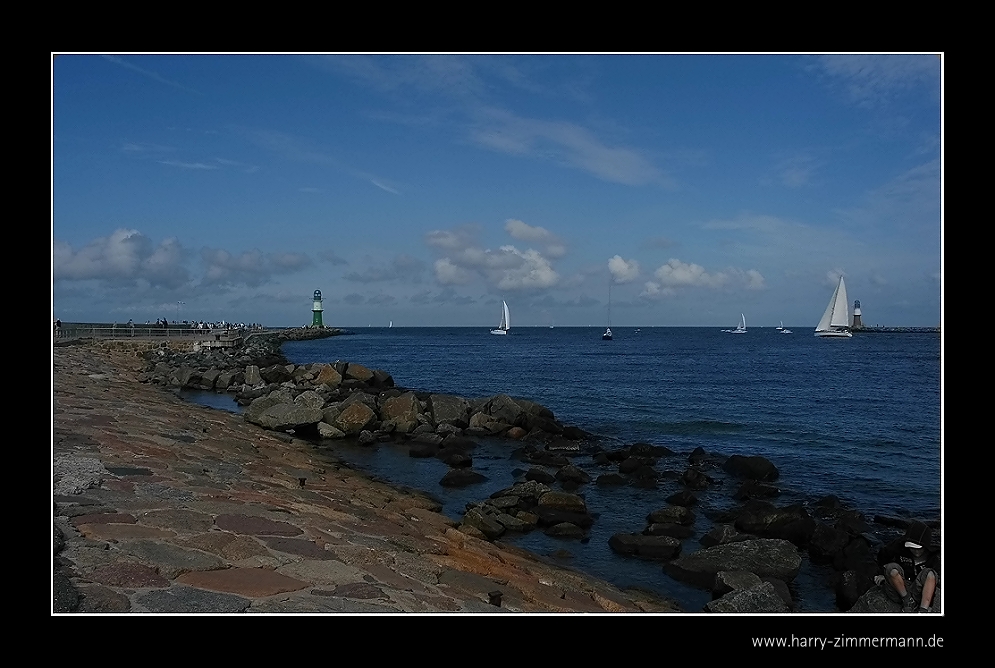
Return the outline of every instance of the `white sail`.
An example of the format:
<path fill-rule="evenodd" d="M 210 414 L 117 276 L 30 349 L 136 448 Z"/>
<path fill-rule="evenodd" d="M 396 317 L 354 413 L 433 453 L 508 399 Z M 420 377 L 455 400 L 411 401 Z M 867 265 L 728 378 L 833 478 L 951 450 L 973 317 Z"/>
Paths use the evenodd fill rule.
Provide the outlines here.
<path fill-rule="evenodd" d="M 497 329 L 491 330 L 491 334 L 507 334 L 507 332 L 510 328 L 510 315 L 507 303 L 503 300 L 503 309 L 500 323 Z"/>
<path fill-rule="evenodd" d="M 823 333 L 837 333 L 844 336 L 849 336 L 849 324 L 848 302 L 844 280 L 841 275 L 837 286 L 821 319 L 816 328 L 816 335 Z"/>
<path fill-rule="evenodd" d="M 741 320 L 735 329 L 722 330 L 723 332 L 734 333 L 738 334 L 747 332 L 746 325 L 745 314 L 741 314 Z"/>

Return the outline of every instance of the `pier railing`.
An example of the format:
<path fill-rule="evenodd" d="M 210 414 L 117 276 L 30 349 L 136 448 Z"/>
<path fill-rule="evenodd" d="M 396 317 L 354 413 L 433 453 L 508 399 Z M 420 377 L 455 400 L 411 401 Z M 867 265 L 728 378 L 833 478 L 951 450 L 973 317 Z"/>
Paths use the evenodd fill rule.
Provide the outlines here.
<path fill-rule="evenodd" d="M 142 325 L 95 326 L 79 325 L 65 325 L 54 330 L 55 341 L 67 341 L 79 339 L 99 339 L 104 340 L 121 339 L 168 340 L 179 340 L 189 342 L 227 342 L 242 338 L 250 330 L 236 329 L 204 329 L 184 327 L 169 327 Z"/>

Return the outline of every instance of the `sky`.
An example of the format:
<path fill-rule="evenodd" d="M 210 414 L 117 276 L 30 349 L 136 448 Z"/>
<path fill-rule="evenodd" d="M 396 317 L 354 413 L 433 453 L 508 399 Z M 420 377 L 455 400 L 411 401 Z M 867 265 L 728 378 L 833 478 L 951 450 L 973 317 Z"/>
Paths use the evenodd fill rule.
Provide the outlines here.
<path fill-rule="evenodd" d="M 749 327 L 816 327 L 841 275 L 867 326 L 939 326 L 942 318 L 942 56 L 928 54 L 126 54 L 55 54 L 52 63 L 52 316 L 66 322 L 227 321 L 291 327 L 312 322 L 313 292 L 320 289 L 326 326 L 497 326 L 506 300 L 513 326 L 736 326 L 744 313 Z"/>

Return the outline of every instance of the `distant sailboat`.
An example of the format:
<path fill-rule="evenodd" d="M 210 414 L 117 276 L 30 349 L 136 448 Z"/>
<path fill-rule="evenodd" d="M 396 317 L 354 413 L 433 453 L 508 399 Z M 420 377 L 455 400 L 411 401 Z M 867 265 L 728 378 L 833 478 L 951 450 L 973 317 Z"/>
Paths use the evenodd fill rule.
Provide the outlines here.
<path fill-rule="evenodd" d="M 843 277 L 840 276 L 839 282 L 821 319 L 815 330 L 815 336 L 824 337 L 851 338 L 852 334 L 850 328 L 846 290 Z"/>
<path fill-rule="evenodd" d="M 510 318 L 509 309 L 507 304 L 504 300 L 501 320 L 498 328 L 490 331 L 491 334 L 500 335 L 506 335 L 510 327 Z"/>
<path fill-rule="evenodd" d="M 608 309 L 608 324 L 606 330 L 602 336 L 602 340 L 613 340 L 613 335 L 610 326 L 611 299 L 611 281 L 609 284 Z"/>
<path fill-rule="evenodd" d="M 392 328 L 392 320 L 390 320 L 389 323 L 388 328 Z"/>
<path fill-rule="evenodd" d="M 783 325 L 783 321 L 780 321 L 780 326 L 777 327 L 776 330 L 783 334 L 791 334 L 792 332 L 791 330 L 784 327 Z"/>
<path fill-rule="evenodd" d="M 741 322 L 735 329 L 731 329 L 721 330 L 725 332 L 737 334 L 742 334 L 747 332 L 745 314 L 741 314 Z"/>

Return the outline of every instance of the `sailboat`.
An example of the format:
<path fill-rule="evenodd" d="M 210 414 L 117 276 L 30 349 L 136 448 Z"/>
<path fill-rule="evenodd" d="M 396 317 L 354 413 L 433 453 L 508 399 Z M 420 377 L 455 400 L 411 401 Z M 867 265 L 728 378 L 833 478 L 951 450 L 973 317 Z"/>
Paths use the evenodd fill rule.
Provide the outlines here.
<path fill-rule="evenodd" d="M 791 334 L 792 332 L 791 330 L 784 327 L 783 325 L 783 321 L 780 321 L 780 325 L 774 329 L 778 331 L 783 334 Z"/>
<path fill-rule="evenodd" d="M 747 332 L 745 314 L 741 314 L 741 320 L 739 325 L 735 329 L 731 329 L 721 330 L 725 332 L 737 334 L 742 334 Z"/>
<path fill-rule="evenodd" d="M 491 334 L 500 335 L 506 335 L 510 327 L 510 322 L 509 309 L 506 301 L 502 301 L 503 307 L 501 320 L 499 325 L 497 328 L 490 331 Z"/>
<path fill-rule="evenodd" d="M 388 328 L 392 328 L 392 320 L 390 320 L 389 323 Z"/>
<path fill-rule="evenodd" d="M 847 297 L 843 276 L 840 276 L 838 284 L 820 321 L 815 330 L 815 336 L 822 337 L 829 337 L 848 338 L 852 337 L 849 321 Z"/>
<path fill-rule="evenodd" d="M 608 324 L 606 330 L 602 336 L 602 340 L 613 340 L 613 335 L 610 328 L 610 320 L 611 298 L 611 281 L 609 284 L 608 309 Z"/>

